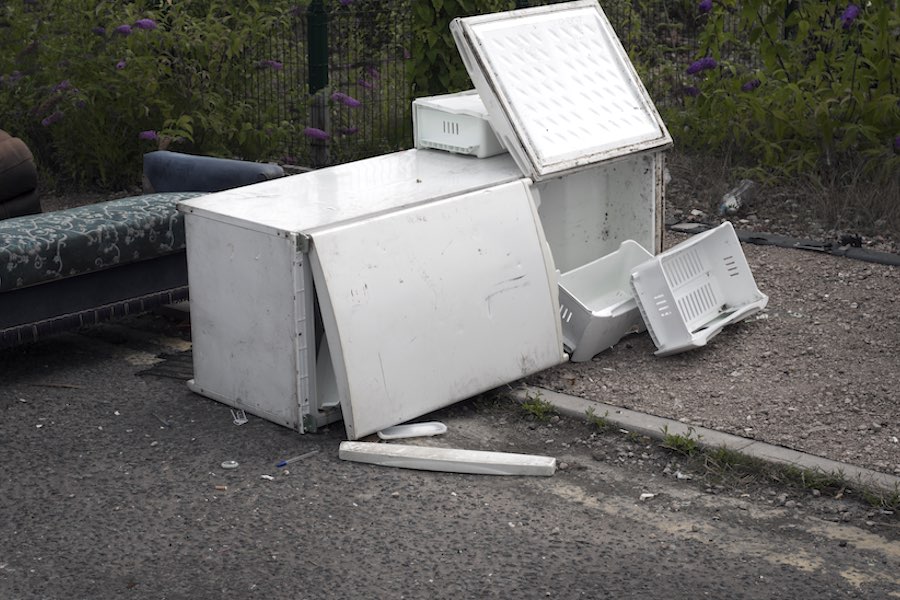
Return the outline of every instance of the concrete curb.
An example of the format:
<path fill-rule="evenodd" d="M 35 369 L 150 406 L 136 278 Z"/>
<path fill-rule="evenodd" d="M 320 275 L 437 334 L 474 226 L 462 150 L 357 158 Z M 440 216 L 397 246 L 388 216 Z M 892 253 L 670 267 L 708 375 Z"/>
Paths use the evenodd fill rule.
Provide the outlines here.
<path fill-rule="evenodd" d="M 526 386 L 513 390 L 514 397 L 521 401 L 538 396 L 554 405 L 560 414 L 584 420 L 588 409 L 592 409 L 597 416 L 618 427 L 655 439 L 664 439 L 664 430 L 671 434 L 687 436 L 690 432 L 698 438 L 698 446 L 711 449 L 725 448 L 755 458 L 770 462 L 839 476 L 846 481 L 889 492 L 900 492 L 900 478 L 891 475 L 770 444 L 702 427 L 688 425 L 673 419 L 660 417 L 561 393 L 534 386 Z"/>

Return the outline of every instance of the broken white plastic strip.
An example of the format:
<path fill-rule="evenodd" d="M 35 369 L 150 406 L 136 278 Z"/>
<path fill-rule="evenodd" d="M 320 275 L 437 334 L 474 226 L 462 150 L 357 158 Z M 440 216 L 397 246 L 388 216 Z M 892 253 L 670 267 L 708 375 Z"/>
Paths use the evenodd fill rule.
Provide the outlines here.
<path fill-rule="evenodd" d="M 433 421 L 431 422 L 426 422 L 400 425 L 389 427 L 377 432 L 378 438 L 386 440 L 432 436 L 438 435 L 446 433 L 447 429 L 446 425 L 440 422 Z"/>
<path fill-rule="evenodd" d="M 243 409 L 231 409 L 231 412 L 233 419 L 234 424 L 239 426 L 244 424 L 248 422 L 248 419 L 246 413 Z"/>
<path fill-rule="evenodd" d="M 556 459 L 552 457 L 522 454 L 390 444 L 345 441 L 340 444 L 339 457 L 344 460 L 394 467 L 458 473 L 496 475 L 519 475 L 552 476 L 556 469 Z"/>

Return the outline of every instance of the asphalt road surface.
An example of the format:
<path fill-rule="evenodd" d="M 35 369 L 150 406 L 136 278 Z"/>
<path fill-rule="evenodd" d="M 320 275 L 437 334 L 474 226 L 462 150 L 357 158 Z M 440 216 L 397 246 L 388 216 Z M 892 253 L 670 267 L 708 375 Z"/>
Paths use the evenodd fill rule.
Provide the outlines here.
<path fill-rule="evenodd" d="M 175 368 L 169 375 L 141 373 L 159 363 L 158 355 L 188 350 L 176 324 L 154 315 L 58 337 L 27 347 L 0 352 L 0 598 L 354 598 L 786 598 L 900 598 L 900 529 L 896 514 L 872 509 L 857 498 L 782 487 L 773 482 L 737 487 L 710 486 L 701 473 L 682 472 L 679 457 L 650 441 L 616 431 L 601 432 L 571 418 L 548 423 L 532 422 L 500 393 L 465 402 L 430 416 L 448 424 L 448 434 L 418 442 L 451 447 L 548 454 L 566 465 L 552 477 L 497 477 L 412 471 L 345 462 L 337 457 L 344 431 L 339 423 L 320 433 L 303 436 L 253 416 L 245 425 L 235 426 L 228 407 L 190 393 Z M 317 448 L 319 453 L 279 470 L 275 462 Z M 238 469 L 222 469 L 225 460 L 238 461 Z"/>

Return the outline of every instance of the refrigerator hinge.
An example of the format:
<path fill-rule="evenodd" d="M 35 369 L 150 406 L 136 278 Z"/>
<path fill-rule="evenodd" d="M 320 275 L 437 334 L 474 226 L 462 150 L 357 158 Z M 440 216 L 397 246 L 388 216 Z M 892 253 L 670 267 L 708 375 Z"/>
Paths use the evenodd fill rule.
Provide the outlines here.
<path fill-rule="evenodd" d="M 310 236 L 300 233 L 295 236 L 296 251 L 303 253 L 308 253 L 311 240 Z"/>

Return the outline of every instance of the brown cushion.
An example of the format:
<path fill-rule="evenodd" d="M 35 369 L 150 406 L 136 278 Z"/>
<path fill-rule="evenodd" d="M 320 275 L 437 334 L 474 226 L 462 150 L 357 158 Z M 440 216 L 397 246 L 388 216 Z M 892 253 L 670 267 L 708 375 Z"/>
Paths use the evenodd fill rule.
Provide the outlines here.
<path fill-rule="evenodd" d="M 9 200 L 0 201 L 0 220 L 21 216 L 40 213 L 42 210 L 37 190 L 33 190 Z"/>
<path fill-rule="evenodd" d="M 37 185 L 37 173 L 32 154 L 25 143 L 21 139 L 11 137 L 0 140 L 0 203 L 9 200 L 36 189 Z"/>

